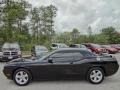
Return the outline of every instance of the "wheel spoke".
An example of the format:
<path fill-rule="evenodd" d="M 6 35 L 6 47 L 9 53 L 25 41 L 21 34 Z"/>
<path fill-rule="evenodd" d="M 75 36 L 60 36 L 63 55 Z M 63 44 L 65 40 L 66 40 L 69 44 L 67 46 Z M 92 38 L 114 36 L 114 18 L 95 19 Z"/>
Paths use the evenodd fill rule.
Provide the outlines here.
<path fill-rule="evenodd" d="M 98 82 L 102 80 L 102 74 L 100 70 L 93 70 L 90 75 L 90 77 L 92 81 L 97 83 Z"/>
<path fill-rule="evenodd" d="M 91 78 L 95 77 L 94 73 L 93 75 L 90 75 Z"/>
<path fill-rule="evenodd" d="M 15 79 L 17 83 L 23 85 L 21 84 L 25 84 L 28 80 L 28 74 L 27 73 L 23 71 L 19 71 L 15 76 Z"/>
<path fill-rule="evenodd" d="M 23 71 L 20 71 L 20 74 L 21 76 L 25 74 L 24 73 Z"/>

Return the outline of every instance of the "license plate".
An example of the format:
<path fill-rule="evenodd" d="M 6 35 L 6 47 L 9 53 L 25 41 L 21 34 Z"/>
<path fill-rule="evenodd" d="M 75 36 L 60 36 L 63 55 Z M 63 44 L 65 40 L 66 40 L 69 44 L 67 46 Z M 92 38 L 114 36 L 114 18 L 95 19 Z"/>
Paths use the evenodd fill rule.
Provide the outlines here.
<path fill-rule="evenodd" d="M 11 56 L 9 56 L 8 59 L 13 59 L 13 57 Z"/>

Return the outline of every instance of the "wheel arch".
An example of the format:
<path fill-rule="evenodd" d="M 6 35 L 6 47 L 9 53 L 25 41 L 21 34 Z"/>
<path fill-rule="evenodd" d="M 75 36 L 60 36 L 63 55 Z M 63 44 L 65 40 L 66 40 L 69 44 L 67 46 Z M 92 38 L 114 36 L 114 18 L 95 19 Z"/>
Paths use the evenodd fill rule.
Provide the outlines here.
<path fill-rule="evenodd" d="M 87 75 L 90 69 L 97 67 L 102 69 L 105 76 L 106 76 L 106 71 L 104 66 L 100 65 L 94 65 L 90 67 L 89 67 L 86 73 L 86 77 L 87 79 Z"/>
<path fill-rule="evenodd" d="M 31 76 L 31 79 L 33 79 L 33 75 L 31 70 L 29 68 L 23 67 L 19 67 L 15 68 L 12 72 L 12 80 L 14 75 L 14 74 L 16 70 L 20 69 L 24 69 L 29 71 Z"/>

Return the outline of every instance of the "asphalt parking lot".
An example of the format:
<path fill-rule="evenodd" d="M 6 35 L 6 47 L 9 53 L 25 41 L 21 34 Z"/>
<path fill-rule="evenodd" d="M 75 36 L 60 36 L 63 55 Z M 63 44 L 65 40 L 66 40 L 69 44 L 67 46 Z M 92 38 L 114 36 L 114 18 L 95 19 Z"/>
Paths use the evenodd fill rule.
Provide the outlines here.
<path fill-rule="evenodd" d="M 95 85 L 91 84 L 86 81 L 82 80 L 62 80 L 56 81 L 58 80 L 54 81 L 39 81 L 30 83 L 28 86 L 21 87 L 16 85 L 13 81 L 6 79 L 7 78 L 3 75 L 2 71 L 3 67 L 5 64 L 6 63 L 0 63 L 0 90 L 120 90 L 120 68 L 119 70 L 115 75 L 108 77 L 100 84 L 99 85 Z M 120 53 L 115 55 L 119 63 L 120 66 Z"/>

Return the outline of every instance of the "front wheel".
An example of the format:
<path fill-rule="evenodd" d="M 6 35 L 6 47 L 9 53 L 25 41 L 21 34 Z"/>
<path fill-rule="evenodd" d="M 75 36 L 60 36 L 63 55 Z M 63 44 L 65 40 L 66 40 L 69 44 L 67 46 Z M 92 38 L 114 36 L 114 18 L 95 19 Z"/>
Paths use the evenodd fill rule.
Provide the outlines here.
<path fill-rule="evenodd" d="M 24 86 L 28 84 L 29 84 L 29 83 L 31 79 L 31 75 L 29 71 L 25 69 L 20 69 L 16 70 L 13 76 L 13 79 L 16 84 L 20 86 Z"/>
<path fill-rule="evenodd" d="M 97 84 L 101 83 L 104 79 L 104 73 L 102 69 L 98 67 L 95 67 L 93 68 L 88 71 L 87 78 L 90 83 Z"/>

